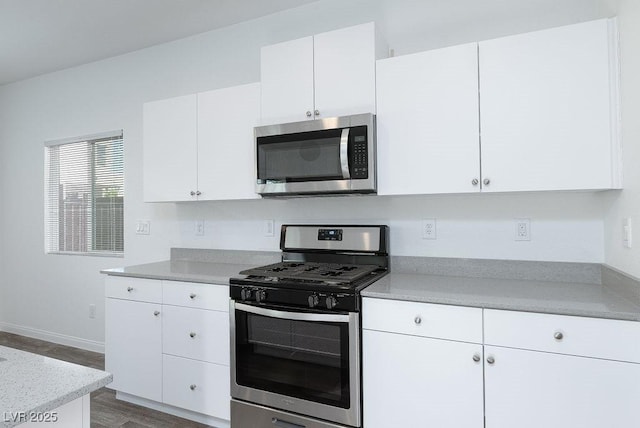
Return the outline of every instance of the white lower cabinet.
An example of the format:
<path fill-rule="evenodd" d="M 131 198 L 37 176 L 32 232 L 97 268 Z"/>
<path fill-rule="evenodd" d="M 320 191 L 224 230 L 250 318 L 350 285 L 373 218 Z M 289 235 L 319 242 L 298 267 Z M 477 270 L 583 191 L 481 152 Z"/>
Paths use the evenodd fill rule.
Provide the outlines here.
<path fill-rule="evenodd" d="M 640 365 L 616 361 L 489 346 L 485 346 L 485 357 L 494 363 L 485 363 L 486 428 L 565 428 L 569 427 L 592 428 L 626 428 L 640 425 L 637 407 L 640 397 Z"/>
<path fill-rule="evenodd" d="M 640 401 L 640 327 L 639 322 L 461 307 L 365 298 L 363 302 L 363 375 L 364 424 L 368 428 L 397 426 L 404 427 L 567 428 L 625 428 L 640 425 L 637 405 Z"/>
<path fill-rule="evenodd" d="M 162 318 L 161 304 L 110 297 L 110 295 L 119 295 L 121 290 L 132 295 L 132 299 L 141 298 L 153 298 L 152 293 L 137 293 L 140 285 L 149 286 L 145 280 L 114 278 L 108 278 L 107 286 L 105 340 L 105 370 L 113 374 L 113 381 L 108 387 L 136 396 L 155 401 L 162 401 Z"/>
<path fill-rule="evenodd" d="M 368 428 L 417 427 L 483 428 L 482 309 L 365 298 L 363 302 L 363 424 Z M 474 341 L 478 343 L 463 343 L 460 339 Z"/>
<path fill-rule="evenodd" d="M 118 395 L 123 399 L 148 406 L 214 426 L 227 426 L 230 418 L 230 394 L 228 286 L 223 285 L 142 279 L 110 276 L 107 281 L 105 352 L 106 370 L 114 374 L 114 380 L 110 387 L 128 396 Z"/>
<path fill-rule="evenodd" d="M 162 378 L 164 402 L 171 405 L 226 420 L 230 420 L 230 391 L 229 366 L 214 364 L 196 360 L 168 355 L 163 355 L 163 374 Z"/>
<path fill-rule="evenodd" d="M 483 384 L 482 345 L 412 336 L 401 334 L 363 330 L 363 356 L 364 424 L 367 428 L 420 427 L 483 428 L 483 403 L 482 396 Z"/>

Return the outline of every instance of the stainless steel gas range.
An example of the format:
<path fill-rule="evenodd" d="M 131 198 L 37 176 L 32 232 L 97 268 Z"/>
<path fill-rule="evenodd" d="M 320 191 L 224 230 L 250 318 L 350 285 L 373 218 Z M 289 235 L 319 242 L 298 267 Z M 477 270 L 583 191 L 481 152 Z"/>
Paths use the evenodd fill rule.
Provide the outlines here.
<path fill-rule="evenodd" d="M 319 428 L 360 427 L 362 422 L 360 308 L 360 291 L 387 273 L 389 263 L 387 226 L 354 226 L 284 225 L 281 231 L 282 262 L 243 271 L 240 276 L 230 280 L 231 364 L 231 428 Z"/>

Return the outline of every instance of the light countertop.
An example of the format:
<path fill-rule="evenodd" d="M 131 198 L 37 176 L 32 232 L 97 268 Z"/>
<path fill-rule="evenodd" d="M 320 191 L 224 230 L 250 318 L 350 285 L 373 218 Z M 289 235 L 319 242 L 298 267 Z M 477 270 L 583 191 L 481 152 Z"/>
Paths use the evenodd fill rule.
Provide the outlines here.
<path fill-rule="evenodd" d="M 112 375 L 106 372 L 6 347 L 0 345 L 0 415 L 15 415 L 20 413 L 41 412 L 51 411 L 61 406 L 96 390 L 112 382 Z M 14 427 L 18 422 L 5 417 L 0 420 L 0 427 Z"/>
<path fill-rule="evenodd" d="M 640 321 L 640 306 L 614 292 L 608 287 L 598 284 L 509 279 L 477 278 L 420 274 L 390 273 L 362 291 L 362 297 L 369 297 L 497 309 L 558 314 Z"/>
<path fill-rule="evenodd" d="M 228 263 L 219 263 L 181 260 L 176 260 L 172 261 L 165 261 L 104 270 L 100 272 L 110 275 L 165 280 L 169 280 L 219 284 L 228 284 L 230 278 L 238 275 L 239 272 L 257 266 L 255 265 Z"/>

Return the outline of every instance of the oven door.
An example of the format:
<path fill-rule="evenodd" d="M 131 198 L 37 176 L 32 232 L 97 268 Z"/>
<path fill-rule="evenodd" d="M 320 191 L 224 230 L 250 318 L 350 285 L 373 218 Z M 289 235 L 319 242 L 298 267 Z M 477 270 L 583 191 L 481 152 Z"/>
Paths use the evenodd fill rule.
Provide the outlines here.
<path fill-rule="evenodd" d="M 293 311 L 241 303 L 232 301 L 230 314 L 231 332 L 231 394 L 234 398 L 291 412 L 357 427 L 361 424 L 359 313 L 341 314 Z"/>

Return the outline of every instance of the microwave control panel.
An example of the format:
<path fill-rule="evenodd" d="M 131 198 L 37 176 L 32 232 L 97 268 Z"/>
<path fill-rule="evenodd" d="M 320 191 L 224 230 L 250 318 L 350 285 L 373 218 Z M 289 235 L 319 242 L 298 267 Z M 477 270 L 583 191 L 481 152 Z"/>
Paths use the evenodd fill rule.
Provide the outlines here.
<path fill-rule="evenodd" d="M 358 127 L 351 128 L 350 133 L 350 144 L 350 174 L 352 179 L 364 179 L 368 178 L 368 150 L 367 131 L 366 126 L 360 126 Z"/>

